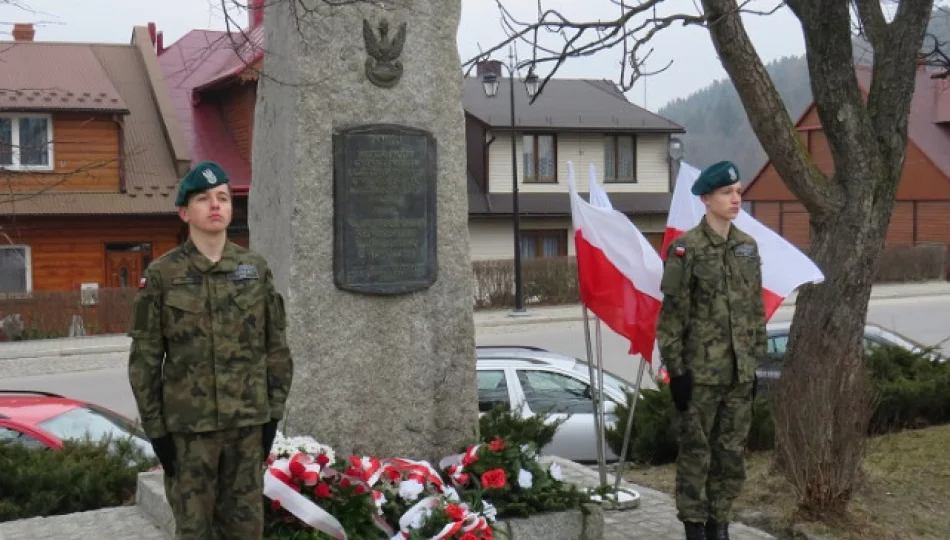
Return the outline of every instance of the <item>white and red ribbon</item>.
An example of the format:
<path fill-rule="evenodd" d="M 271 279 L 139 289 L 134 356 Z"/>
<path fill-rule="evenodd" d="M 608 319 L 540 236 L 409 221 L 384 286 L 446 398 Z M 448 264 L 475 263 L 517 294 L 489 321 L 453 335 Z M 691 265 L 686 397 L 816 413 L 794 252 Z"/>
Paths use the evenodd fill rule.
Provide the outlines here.
<path fill-rule="evenodd" d="M 329 535 L 338 540 L 347 540 L 347 536 L 342 526 L 336 518 L 302 495 L 293 487 L 284 480 L 279 478 L 273 473 L 274 467 L 270 467 L 264 474 L 264 487 L 263 494 L 272 500 L 278 501 L 281 507 L 305 523 Z"/>

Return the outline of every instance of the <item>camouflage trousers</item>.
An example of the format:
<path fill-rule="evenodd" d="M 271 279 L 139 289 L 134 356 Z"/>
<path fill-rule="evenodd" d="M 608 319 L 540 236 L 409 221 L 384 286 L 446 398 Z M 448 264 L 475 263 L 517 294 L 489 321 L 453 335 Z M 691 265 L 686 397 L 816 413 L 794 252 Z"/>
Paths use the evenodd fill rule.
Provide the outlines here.
<path fill-rule="evenodd" d="M 678 518 L 685 522 L 704 522 L 708 520 L 724 523 L 731 521 L 733 503 L 739 494 L 746 478 L 744 450 L 751 424 L 751 403 L 752 383 L 729 385 L 694 385 L 691 401 L 686 411 L 677 415 L 679 451 L 677 456 L 675 490 Z"/>
<path fill-rule="evenodd" d="M 175 475 L 165 477 L 166 494 L 176 522 L 176 540 L 259 540 L 263 534 L 263 455 L 260 425 L 242 428 L 204 433 L 172 433 L 176 455 Z"/>

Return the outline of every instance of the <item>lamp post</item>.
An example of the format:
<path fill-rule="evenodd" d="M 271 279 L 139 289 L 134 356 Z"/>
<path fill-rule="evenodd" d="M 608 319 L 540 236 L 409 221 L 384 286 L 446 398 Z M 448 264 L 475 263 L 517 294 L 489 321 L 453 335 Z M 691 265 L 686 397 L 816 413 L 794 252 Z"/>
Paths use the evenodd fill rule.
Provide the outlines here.
<path fill-rule="evenodd" d="M 512 203 L 514 246 L 515 300 L 513 315 L 520 315 L 525 313 L 524 302 L 521 251 L 519 199 L 515 129 L 515 96 L 514 92 L 515 72 L 512 53 L 509 53 L 509 66 L 501 62 L 496 62 L 497 65 L 506 67 L 509 73 L 510 107 L 510 128 L 512 171 Z M 487 97 L 492 98 L 496 97 L 499 85 L 498 76 L 493 73 L 485 73 L 482 77 L 483 89 Z M 534 71 L 532 65 L 525 79 L 525 85 L 528 96 L 532 98 L 537 94 L 538 86 L 538 78 Z"/>
<path fill-rule="evenodd" d="M 675 186 L 676 179 L 678 176 L 680 165 L 684 155 L 685 146 L 682 140 L 677 137 L 670 137 L 668 149 L 668 153 L 670 158 L 671 169 L 670 186 L 670 191 L 672 192 Z"/>

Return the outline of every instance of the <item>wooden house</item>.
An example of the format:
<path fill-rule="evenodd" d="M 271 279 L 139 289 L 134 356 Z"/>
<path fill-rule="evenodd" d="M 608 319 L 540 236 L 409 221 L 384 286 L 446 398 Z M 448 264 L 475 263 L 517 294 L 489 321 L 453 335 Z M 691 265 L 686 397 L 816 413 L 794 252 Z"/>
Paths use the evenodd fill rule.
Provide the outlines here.
<path fill-rule="evenodd" d="M 908 143 L 902 175 L 897 192 L 897 200 L 885 241 L 888 246 L 933 243 L 950 245 L 950 80 L 932 78 L 930 73 L 921 67 L 917 73 L 908 126 Z M 784 184 L 771 163 L 767 163 L 744 189 L 744 201 L 750 203 L 752 215 L 800 248 L 807 249 L 810 243 L 809 217 L 803 206 Z M 796 128 L 817 166 L 827 174 L 834 170 L 832 157 L 814 102 L 806 110 L 796 124 Z M 861 66 L 856 69 L 857 78 L 865 96 L 871 86 L 871 68 Z"/>
<path fill-rule="evenodd" d="M 178 181 L 192 163 L 162 78 L 154 50 L 154 29 L 135 27 L 129 44 L 60 43 L 35 41 L 32 25 L 16 24 L 13 42 L 0 42 L 0 204 L 0 295 L 10 298 L 36 291 L 73 291 L 136 286 L 145 266 L 154 258 L 178 245 L 185 232 L 173 205 Z"/>

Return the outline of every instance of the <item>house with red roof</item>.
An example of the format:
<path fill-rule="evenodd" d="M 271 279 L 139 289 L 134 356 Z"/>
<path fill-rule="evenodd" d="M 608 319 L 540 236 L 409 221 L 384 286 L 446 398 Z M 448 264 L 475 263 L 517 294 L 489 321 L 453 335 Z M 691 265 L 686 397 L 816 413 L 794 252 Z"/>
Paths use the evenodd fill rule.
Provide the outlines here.
<path fill-rule="evenodd" d="M 95 291 L 100 288 L 135 287 L 149 261 L 177 245 L 186 233 L 173 205 L 179 179 L 189 168 L 192 158 L 168 95 L 154 51 L 154 40 L 147 27 L 135 27 L 128 44 L 37 42 L 32 24 L 15 24 L 12 41 L 0 42 L 0 249 L 0 300 L 15 302 L 35 291 Z"/>
<path fill-rule="evenodd" d="M 888 246 L 934 243 L 950 245 L 950 79 L 933 78 L 932 73 L 921 67 L 917 72 L 908 125 L 908 142 L 903 170 L 897 192 L 897 200 L 885 241 Z M 771 163 L 767 162 L 744 190 L 744 201 L 750 204 L 752 215 L 800 248 L 807 249 L 810 243 L 809 217 L 804 207 L 784 184 Z M 814 103 L 805 111 L 796 124 L 796 128 L 817 166 L 825 173 L 833 172 L 833 160 Z M 859 83 L 866 96 L 871 83 L 871 68 L 859 65 L 855 70 Z"/>

